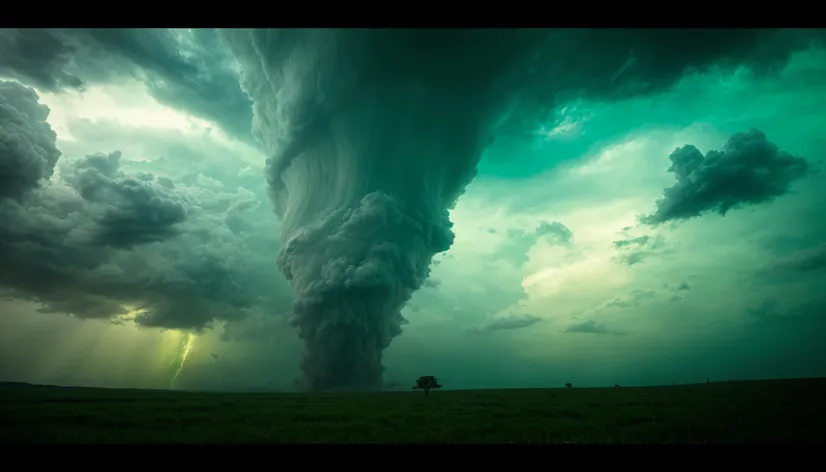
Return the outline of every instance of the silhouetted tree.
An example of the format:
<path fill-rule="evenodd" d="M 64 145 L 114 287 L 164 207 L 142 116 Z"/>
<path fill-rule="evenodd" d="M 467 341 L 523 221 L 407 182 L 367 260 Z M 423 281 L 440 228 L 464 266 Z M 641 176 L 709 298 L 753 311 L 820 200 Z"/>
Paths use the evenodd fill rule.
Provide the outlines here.
<path fill-rule="evenodd" d="M 418 389 L 424 390 L 425 394 L 429 396 L 429 391 L 433 388 L 438 389 L 442 387 L 434 376 L 420 376 L 416 381 L 416 385 L 412 387 L 413 390 Z"/>
<path fill-rule="evenodd" d="M 566 383 L 565 386 L 566 389 L 570 389 L 572 388 L 572 384 L 570 383 Z"/>
<path fill-rule="evenodd" d="M 617 388 L 621 388 L 621 386 L 617 384 L 616 383 L 614 387 Z"/>

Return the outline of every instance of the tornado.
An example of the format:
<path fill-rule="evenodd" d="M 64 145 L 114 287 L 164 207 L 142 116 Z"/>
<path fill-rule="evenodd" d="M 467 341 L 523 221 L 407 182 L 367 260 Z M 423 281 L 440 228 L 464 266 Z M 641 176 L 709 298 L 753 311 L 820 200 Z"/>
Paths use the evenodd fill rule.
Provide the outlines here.
<path fill-rule="evenodd" d="M 584 95 L 614 99 L 657 91 L 674 82 L 687 66 L 710 63 L 729 50 L 741 51 L 761 32 L 742 33 L 743 37 L 712 38 L 714 47 L 698 43 L 697 37 L 728 33 L 699 32 L 687 40 L 669 42 L 673 50 L 651 50 L 651 35 L 690 33 L 613 30 L 511 30 L 287 29 L 283 30 L 224 30 L 219 32 L 240 65 L 242 86 L 253 101 L 253 133 L 268 155 L 266 171 L 270 195 L 281 224 L 281 246 L 275 262 L 294 289 L 294 301 L 291 320 L 305 346 L 302 367 L 309 391 L 380 389 L 382 382 L 382 353 L 402 331 L 404 305 L 427 278 L 433 256 L 450 248 L 454 235 L 448 213 L 476 173 L 477 165 L 486 146 L 532 133 L 561 99 Z M 692 51 L 678 60 L 680 47 Z"/>

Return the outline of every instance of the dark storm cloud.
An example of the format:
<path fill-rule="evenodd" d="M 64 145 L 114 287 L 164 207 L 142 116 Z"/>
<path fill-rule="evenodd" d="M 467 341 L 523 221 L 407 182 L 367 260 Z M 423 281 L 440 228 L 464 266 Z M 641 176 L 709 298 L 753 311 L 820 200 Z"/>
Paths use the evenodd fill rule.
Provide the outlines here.
<path fill-rule="evenodd" d="M 275 280 L 277 274 L 252 247 L 246 233 L 234 233 L 224 222 L 230 208 L 241 206 L 252 196 L 250 192 L 223 193 L 173 182 L 145 173 L 130 174 L 122 169 L 120 152 L 101 154 L 59 163 L 57 175 L 46 181 L 54 164 L 54 146 L 54 134 L 45 120 L 48 114 L 32 90 L 12 82 L 0 82 L 0 139 L 0 150 L 14 150 L 0 153 L 0 167 L 18 183 L 14 193 L 0 196 L 0 287 L 6 295 L 42 303 L 41 311 L 68 313 L 87 318 L 115 318 L 130 311 L 138 324 L 176 328 L 201 328 L 216 320 L 239 320 L 254 308 L 273 309 L 281 303 L 268 280 Z"/>
<path fill-rule="evenodd" d="M 626 332 L 613 330 L 609 329 L 605 324 L 591 320 L 587 320 L 570 326 L 565 330 L 566 333 L 587 334 L 599 334 L 622 335 L 627 334 Z"/>
<path fill-rule="evenodd" d="M 789 192 L 791 183 L 806 176 L 812 166 L 805 160 L 781 150 L 774 144 L 768 141 L 762 132 L 753 129 L 749 132 L 733 134 L 728 140 L 721 151 L 708 151 L 705 156 L 692 144 L 676 149 L 669 157 L 673 165 L 667 170 L 674 173 L 677 181 L 674 186 L 665 189 L 663 198 L 657 201 L 657 211 L 640 219 L 642 223 L 654 225 L 668 221 L 689 219 L 714 211 L 724 216 L 731 209 L 768 202 Z"/>
<path fill-rule="evenodd" d="M 45 91 L 59 91 L 65 89 L 83 89 L 85 85 L 112 80 L 119 76 L 131 76 L 143 81 L 152 95 L 160 101 L 217 123 L 231 135 L 249 140 L 252 116 L 250 99 L 241 91 L 237 76 L 231 68 L 224 47 L 212 29 L 179 30 L 118 28 L 114 29 L 0 29 L 0 75 L 16 79 Z"/>
<path fill-rule="evenodd" d="M 525 328 L 533 325 L 544 320 L 543 318 L 529 314 L 527 315 L 512 315 L 505 317 L 496 318 L 484 324 L 465 328 L 464 331 L 469 334 L 480 334 L 504 330 L 513 330 Z"/>
<path fill-rule="evenodd" d="M 18 198 L 26 191 L 37 186 L 52 175 L 55 166 L 61 154 L 55 145 L 56 134 L 45 121 L 49 112 L 48 108 L 38 103 L 38 97 L 33 90 L 19 87 L 14 83 L 0 82 L 0 198 Z"/>
<path fill-rule="evenodd" d="M 117 151 L 106 155 L 101 154 L 87 156 L 72 166 L 67 167 L 62 176 L 90 205 L 99 205 L 102 209 L 95 218 L 95 225 L 92 243 L 96 245 L 127 248 L 140 244 L 167 239 L 178 234 L 178 224 L 185 220 L 188 206 L 185 197 L 176 193 L 173 182 L 155 183 L 152 174 L 140 173 L 133 177 L 125 175 L 119 168 L 121 153 Z"/>
<path fill-rule="evenodd" d="M 778 71 L 787 63 L 792 53 L 816 45 L 823 45 L 825 36 L 822 30 L 802 29 L 612 29 L 536 30 L 518 35 L 504 29 L 499 32 L 499 36 L 509 36 L 501 48 L 510 49 L 515 58 L 509 64 L 516 64 L 519 58 L 530 56 L 519 70 L 522 74 L 513 78 L 520 88 L 522 101 L 503 124 L 510 133 L 525 138 L 535 134 L 537 119 L 548 120 L 548 104 L 581 98 L 611 101 L 666 91 L 687 74 L 704 72 L 715 67 L 731 70 L 740 66 L 748 66 L 754 74 L 763 75 Z"/>
<path fill-rule="evenodd" d="M 482 151 L 492 142 L 531 135 L 561 102 L 583 96 L 609 100 L 666 90 L 688 71 L 745 64 L 762 74 L 786 63 L 792 51 L 809 46 L 813 31 L 572 29 L 568 30 L 507 29 L 423 30 L 315 30 L 289 29 L 260 31 L 226 30 L 222 35 L 243 67 L 243 86 L 255 103 L 253 132 L 269 154 L 267 177 L 277 213 L 282 217 L 283 249 L 277 262 L 295 291 L 294 320 L 308 349 L 303 365 L 311 389 L 382 387 L 382 352 L 401 331 L 399 311 L 426 278 L 433 255 L 447 250 L 454 240 L 448 212 L 475 174 Z"/>
<path fill-rule="evenodd" d="M 650 236 L 646 235 L 641 236 L 624 240 L 618 240 L 613 242 L 613 246 L 618 249 L 627 247 L 632 246 L 643 246 L 647 244 L 650 240 Z"/>

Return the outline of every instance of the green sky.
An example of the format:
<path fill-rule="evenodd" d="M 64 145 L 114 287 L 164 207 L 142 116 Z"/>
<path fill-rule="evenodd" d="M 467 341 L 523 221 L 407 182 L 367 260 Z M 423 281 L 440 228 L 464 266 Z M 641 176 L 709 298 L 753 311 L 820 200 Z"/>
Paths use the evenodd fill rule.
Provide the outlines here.
<path fill-rule="evenodd" d="M 545 126 L 524 130 L 522 137 L 497 140 L 483 151 L 477 174 L 450 213 L 455 239 L 450 249 L 434 257 L 429 278 L 402 309 L 408 322 L 384 353 L 384 381 L 408 388 L 419 375 L 436 375 L 447 388 L 545 387 L 562 385 L 665 384 L 711 380 L 825 376 L 826 280 L 826 177 L 822 172 L 826 115 L 826 51 L 817 47 L 796 51 L 785 65 L 765 75 L 743 67 L 687 72 L 672 85 L 649 94 L 608 99 L 580 97 L 557 101 Z M 104 386 L 242 390 L 295 388 L 304 345 L 288 322 L 292 290 L 276 266 L 281 222 L 273 212 L 263 171 L 268 153 L 247 134 L 252 115 L 221 80 L 238 81 L 238 64 L 199 45 L 213 37 L 176 31 L 177 58 L 214 72 L 206 82 L 190 89 L 210 94 L 206 106 L 191 106 L 198 98 L 174 92 L 173 67 L 156 67 L 111 54 L 123 72 L 103 72 L 89 66 L 82 91 L 70 86 L 71 70 L 51 82 L 27 72 L 16 63 L 0 64 L 0 108 L 23 110 L 16 100 L 19 85 L 33 87 L 62 155 L 36 205 L 19 197 L 26 219 L 0 194 L 6 233 L 24 236 L 0 242 L 0 255 L 23 242 L 58 233 L 64 250 L 92 237 L 90 223 L 116 217 L 105 206 L 129 192 L 144 192 L 141 182 L 157 184 L 147 202 L 180 202 L 185 212 L 166 233 L 146 232 L 131 219 L 116 220 L 129 227 L 118 242 L 143 233 L 146 239 L 94 252 L 42 250 L 42 262 L 6 266 L 0 278 L 0 380 Z M 722 216 L 710 202 L 695 216 L 666 218 L 657 226 L 640 223 L 640 216 L 654 213 L 665 189 L 676 185 L 669 155 L 688 143 L 703 153 L 721 150 L 732 136 L 755 128 L 785 153 L 808 161 L 806 174 L 727 195 L 734 205 Z M 787 170 L 758 169 L 760 163 L 746 155 L 729 168 L 692 176 L 703 192 L 740 185 L 745 174 L 764 180 Z M 138 183 L 122 186 L 123 178 L 91 173 L 84 156 L 120 151 L 119 169 Z M 78 198 L 92 177 L 118 183 L 99 197 Z M 2 139 L 25 127 L 0 111 Z M 77 278 L 62 278 L 44 267 L 74 265 Z M 42 156 L 46 147 L 30 132 L 20 134 Z M 190 331 L 192 349 L 173 384 Z M 139 213 L 146 207 L 132 204 L 118 218 Z M 177 216 L 151 210 L 152 222 Z M 0 53 L 14 40 L 0 34 Z M 91 254 L 107 260 L 86 263 Z M 22 221 L 19 232 L 9 222 Z"/>

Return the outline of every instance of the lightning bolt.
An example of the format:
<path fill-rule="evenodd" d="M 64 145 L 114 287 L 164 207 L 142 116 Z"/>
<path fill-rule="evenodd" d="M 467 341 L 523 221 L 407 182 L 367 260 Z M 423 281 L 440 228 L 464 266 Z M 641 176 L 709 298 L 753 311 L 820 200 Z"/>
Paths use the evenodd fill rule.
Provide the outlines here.
<path fill-rule="evenodd" d="M 182 346 L 180 361 L 179 365 L 173 377 L 170 382 L 170 386 L 173 387 L 178 377 L 182 370 L 191 351 L 194 346 L 197 336 L 191 333 L 187 333 Z"/>

